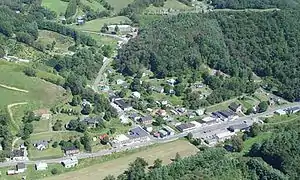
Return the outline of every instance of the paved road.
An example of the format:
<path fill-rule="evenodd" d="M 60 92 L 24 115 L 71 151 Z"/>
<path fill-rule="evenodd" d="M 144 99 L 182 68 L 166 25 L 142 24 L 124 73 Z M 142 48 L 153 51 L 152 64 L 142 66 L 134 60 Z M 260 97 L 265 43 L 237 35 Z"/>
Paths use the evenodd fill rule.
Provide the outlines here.
<path fill-rule="evenodd" d="M 283 105 L 279 107 L 270 108 L 268 111 L 260 114 L 255 114 L 248 116 L 245 117 L 241 117 L 235 120 L 226 122 L 221 122 L 217 124 L 202 126 L 192 130 L 174 135 L 163 139 L 156 139 L 152 138 L 150 141 L 136 144 L 133 144 L 125 147 L 115 148 L 103 150 L 93 153 L 82 153 L 78 155 L 77 156 L 78 159 L 83 159 L 87 158 L 98 157 L 111 154 L 118 152 L 125 151 L 129 149 L 135 149 L 137 148 L 152 145 L 150 144 L 164 143 L 176 140 L 179 138 L 185 137 L 189 132 L 202 133 L 204 134 L 204 131 L 210 131 L 214 133 L 219 130 L 225 129 L 229 126 L 231 125 L 243 123 L 245 121 L 249 124 L 253 124 L 256 118 L 260 117 L 264 117 L 273 114 L 276 110 L 284 108 L 300 106 L 300 102 L 296 103 L 295 103 Z M 63 158 L 54 159 L 42 160 L 42 162 L 51 163 L 59 163 L 67 157 L 63 157 Z M 16 162 L 3 162 L 5 163 L 0 163 L 0 167 L 3 167 L 12 166 L 16 164 Z M 33 164 L 41 161 L 32 161 L 28 160 L 30 161 L 25 161 L 26 164 Z"/>
<path fill-rule="evenodd" d="M 104 57 L 103 61 L 104 61 L 102 66 L 99 71 L 97 76 L 92 86 L 92 88 L 95 92 L 99 92 L 98 85 L 99 87 L 99 84 L 102 80 L 105 73 L 105 71 L 107 67 L 112 61 L 112 59 L 110 58 Z"/>

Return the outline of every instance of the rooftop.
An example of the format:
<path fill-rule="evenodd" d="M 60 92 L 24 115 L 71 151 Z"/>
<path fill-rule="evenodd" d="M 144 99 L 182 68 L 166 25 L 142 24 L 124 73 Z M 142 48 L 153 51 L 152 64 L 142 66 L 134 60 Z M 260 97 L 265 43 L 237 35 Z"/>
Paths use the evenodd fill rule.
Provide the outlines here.
<path fill-rule="evenodd" d="M 25 163 L 17 163 L 17 169 L 25 169 L 26 165 L 25 167 Z"/>
<path fill-rule="evenodd" d="M 132 139 L 143 137 L 144 137 L 148 136 L 147 132 L 140 127 L 138 127 L 140 126 L 136 127 L 130 130 L 129 133 L 128 137 Z"/>
<path fill-rule="evenodd" d="M 228 127 L 228 130 L 233 131 L 238 130 L 242 130 L 246 129 L 250 127 L 251 126 L 245 123 L 242 123 L 240 124 L 233 125 Z"/>
<path fill-rule="evenodd" d="M 195 124 L 189 123 L 185 123 L 181 124 L 175 127 L 178 129 L 184 130 L 187 129 L 194 127 L 195 127 Z"/>
<path fill-rule="evenodd" d="M 242 104 L 238 104 L 234 102 L 230 104 L 229 107 L 230 109 L 236 111 L 241 105 Z"/>
<path fill-rule="evenodd" d="M 153 119 L 152 117 L 148 115 L 149 116 L 145 116 L 140 119 L 141 122 L 150 121 Z"/>
<path fill-rule="evenodd" d="M 79 149 L 74 146 L 70 146 L 72 147 L 68 147 L 64 148 L 64 151 L 68 151 L 79 150 Z"/>
<path fill-rule="evenodd" d="M 119 99 L 115 100 L 115 103 L 119 106 L 124 109 L 124 108 L 128 108 L 131 106 L 129 104 L 125 103 L 126 102 L 122 99 Z"/>

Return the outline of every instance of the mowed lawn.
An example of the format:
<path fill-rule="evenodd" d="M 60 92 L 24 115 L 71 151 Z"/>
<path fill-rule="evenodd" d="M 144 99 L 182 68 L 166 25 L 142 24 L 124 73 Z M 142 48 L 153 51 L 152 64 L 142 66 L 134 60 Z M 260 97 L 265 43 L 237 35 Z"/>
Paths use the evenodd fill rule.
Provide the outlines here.
<path fill-rule="evenodd" d="M 72 25 L 70 26 L 79 30 L 91 31 L 96 32 L 100 32 L 100 30 L 106 22 L 106 24 L 116 24 L 125 23 L 127 24 L 131 22 L 132 21 L 128 18 L 124 16 L 116 16 L 118 17 L 106 18 L 97 19 L 90 21 L 87 22 L 83 25 Z"/>
<path fill-rule="evenodd" d="M 66 10 L 68 3 L 69 2 L 65 2 L 61 0 L 42 0 L 42 6 L 47 8 L 51 10 L 56 12 L 58 14 L 56 15 L 64 14 Z"/>
<path fill-rule="evenodd" d="M 29 77 L 25 75 L 22 71 L 24 67 L 20 65 L 13 63 L 9 63 L 4 61 L 0 61 L 0 84 L 30 91 L 28 93 L 20 92 L 3 88 L 4 87 L 0 87 L 0 107 L 6 106 L 13 103 L 23 102 L 27 102 L 31 105 L 38 107 L 49 107 L 53 105 L 58 101 L 63 100 L 63 92 L 64 92 L 63 88 L 50 83 L 35 77 Z"/>
<path fill-rule="evenodd" d="M 167 164 L 171 163 L 177 152 L 183 157 L 189 156 L 197 153 L 198 149 L 194 146 L 189 143 L 189 142 L 181 140 L 176 141 L 152 147 L 143 151 L 139 152 L 123 157 L 91 166 L 89 167 L 77 170 L 74 172 L 70 172 L 56 176 L 45 178 L 45 180 L 86 180 L 99 180 L 104 178 L 109 174 L 117 176 L 125 171 L 128 167 L 128 164 L 134 161 L 137 157 L 141 157 L 145 159 L 149 164 L 151 166 L 154 160 L 158 158 L 163 160 L 163 164 Z"/>
<path fill-rule="evenodd" d="M 122 9 L 126 7 L 128 7 L 126 6 L 134 1 L 135 0 L 107 0 L 108 3 L 113 7 L 115 12 L 118 12 Z"/>

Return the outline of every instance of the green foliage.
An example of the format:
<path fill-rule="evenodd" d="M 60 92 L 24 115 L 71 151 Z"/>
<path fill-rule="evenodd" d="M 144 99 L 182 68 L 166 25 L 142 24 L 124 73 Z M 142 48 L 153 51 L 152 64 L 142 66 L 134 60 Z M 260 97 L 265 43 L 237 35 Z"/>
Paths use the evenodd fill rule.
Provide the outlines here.
<path fill-rule="evenodd" d="M 65 14 L 65 17 L 68 18 L 69 18 L 75 15 L 77 10 L 77 0 L 70 0 L 67 7 Z"/>
<path fill-rule="evenodd" d="M 81 132 L 85 132 L 87 130 L 87 126 L 86 123 L 79 121 L 79 119 L 75 119 L 77 120 L 72 120 L 68 123 L 67 128 L 68 130 Z"/>
<path fill-rule="evenodd" d="M 235 135 L 236 136 L 234 136 L 230 139 L 232 147 L 234 152 L 241 152 L 243 149 L 243 141 L 240 137 Z"/>
<path fill-rule="evenodd" d="M 281 8 L 294 8 L 299 7 L 299 5 L 300 1 L 298 0 L 212 0 L 212 4 L 215 8 L 219 9 L 228 8 L 233 9 L 237 9 L 252 8 L 257 9 L 276 8 L 274 7 Z"/>
<path fill-rule="evenodd" d="M 35 77 L 36 76 L 36 72 L 35 69 L 34 69 L 30 67 L 26 67 L 23 71 L 25 75 L 32 77 Z"/>
<path fill-rule="evenodd" d="M 90 136 L 87 132 L 85 132 L 83 137 L 81 137 L 80 142 L 81 140 L 81 144 L 83 144 L 84 148 L 87 152 L 91 152 L 92 151 L 91 144 L 92 140 Z"/>
<path fill-rule="evenodd" d="M 258 104 L 259 111 L 260 113 L 265 112 L 268 108 L 268 103 L 265 101 L 263 101 Z"/>
<path fill-rule="evenodd" d="M 52 174 L 54 175 L 59 174 L 59 170 L 57 168 L 53 168 L 51 171 L 51 175 Z"/>
<path fill-rule="evenodd" d="M 53 148 L 57 148 L 58 146 L 58 142 L 56 140 L 52 145 Z"/>
<path fill-rule="evenodd" d="M 61 131 L 63 126 L 62 121 L 63 120 L 57 120 L 53 126 L 53 128 L 52 126 L 53 131 Z"/>

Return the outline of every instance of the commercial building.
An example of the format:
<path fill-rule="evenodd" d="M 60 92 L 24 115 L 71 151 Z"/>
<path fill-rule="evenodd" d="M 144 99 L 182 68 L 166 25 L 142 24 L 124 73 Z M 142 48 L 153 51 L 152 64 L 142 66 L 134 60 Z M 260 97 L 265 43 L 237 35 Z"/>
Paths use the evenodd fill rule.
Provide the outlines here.
<path fill-rule="evenodd" d="M 196 125 L 192 123 L 184 123 L 182 124 L 181 124 L 175 127 L 181 132 L 184 132 L 195 128 Z"/>

